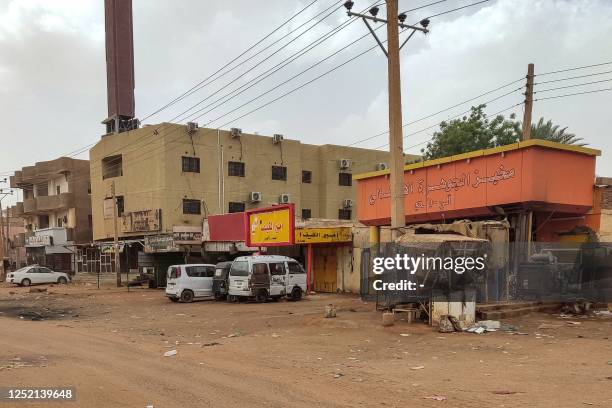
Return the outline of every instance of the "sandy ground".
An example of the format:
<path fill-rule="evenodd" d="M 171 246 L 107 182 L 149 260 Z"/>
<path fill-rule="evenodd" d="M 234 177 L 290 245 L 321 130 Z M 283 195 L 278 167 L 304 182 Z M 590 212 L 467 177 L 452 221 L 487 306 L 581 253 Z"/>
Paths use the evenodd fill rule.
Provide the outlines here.
<path fill-rule="evenodd" d="M 423 324 L 398 323 L 390 328 L 380 327 L 381 315 L 374 311 L 374 305 L 353 297 L 334 295 L 314 295 L 303 301 L 260 304 L 232 304 L 210 301 L 181 304 L 170 303 L 159 290 L 139 289 L 131 291 L 74 286 L 50 286 L 47 293 L 29 293 L 29 289 L 0 284 L 0 387 L 76 387 L 77 402 L 49 403 L 18 403 L 13 406 L 70 407 L 249 407 L 253 406 L 288 407 L 578 407 L 587 406 L 612 407 L 612 317 L 598 317 L 563 319 L 553 314 L 539 314 L 507 320 L 528 335 L 512 335 L 503 331 L 480 335 L 465 333 L 442 334 Z M 323 319 L 324 306 L 330 302 L 337 306 L 338 318 Z M 171 349 L 179 352 L 171 358 L 162 355 Z M 12 404 L 0 402 L 1 408 Z"/>

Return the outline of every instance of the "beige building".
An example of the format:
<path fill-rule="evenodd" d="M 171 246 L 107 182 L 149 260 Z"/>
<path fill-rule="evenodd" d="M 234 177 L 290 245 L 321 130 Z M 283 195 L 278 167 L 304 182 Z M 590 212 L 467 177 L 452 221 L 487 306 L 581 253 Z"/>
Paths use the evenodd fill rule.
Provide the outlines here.
<path fill-rule="evenodd" d="M 22 189 L 23 201 L 16 204 L 13 216 L 23 218 L 25 226 L 25 245 L 29 264 L 36 263 L 43 264 L 57 270 L 70 271 L 74 270 L 74 257 L 78 245 L 91 243 L 92 237 L 92 224 L 89 173 L 89 161 L 64 157 L 51 161 L 39 162 L 32 166 L 27 166 L 16 172 L 10 179 L 11 188 Z"/>
<path fill-rule="evenodd" d="M 114 235 L 112 190 L 114 184 L 119 216 L 118 228 L 121 239 L 171 233 L 176 226 L 201 226 L 206 215 L 234 212 L 286 202 L 295 203 L 296 215 L 305 218 L 356 219 L 356 188 L 352 181 L 352 174 L 377 170 L 388 163 L 388 153 L 381 151 L 332 145 L 311 145 L 277 135 L 273 137 L 242 133 L 238 130 L 199 129 L 185 125 L 163 123 L 117 134 L 107 134 L 90 150 L 93 226 L 94 240 L 111 240 Z"/>

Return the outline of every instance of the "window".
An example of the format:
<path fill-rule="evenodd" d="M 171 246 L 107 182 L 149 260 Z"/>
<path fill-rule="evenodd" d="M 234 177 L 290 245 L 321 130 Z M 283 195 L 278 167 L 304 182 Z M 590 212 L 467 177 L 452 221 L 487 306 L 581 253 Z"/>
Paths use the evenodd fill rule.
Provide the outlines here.
<path fill-rule="evenodd" d="M 88 217 L 88 225 L 90 229 L 93 228 L 93 219 L 91 214 L 89 214 Z"/>
<path fill-rule="evenodd" d="M 339 172 L 339 185 L 342 186 L 352 186 L 352 174 L 350 173 Z"/>
<path fill-rule="evenodd" d="M 284 263 L 271 263 L 269 264 L 270 274 L 273 275 L 284 275 L 286 274 L 285 270 L 285 266 Z"/>
<path fill-rule="evenodd" d="M 61 188 L 60 186 L 56 186 L 56 194 L 59 195 L 61 194 Z"/>
<path fill-rule="evenodd" d="M 193 214 L 197 215 L 201 214 L 201 204 L 200 200 L 190 199 L 183 199 L 183 214 Z"/>
<path fill-rule="evenodd" d="M 245 203 L 243 202 L 229 202 L 229 206 L 228 211 L 230 213 L 244 212 L 245 210 Z"/>
<path fill-rule="evenodd" d="M 307 273 L 305 271 L 299 263 L 295 262 L 288 262 L 288 266 L 289 274 L 303 274 Z"/>
<path fill-rule="evenodd" d="M 213 277 L 215 268 L 214 266 L 187 266 L 189 267 L 185 267 L 187 275 L 190 277 Z"/>
<path fill-rule="evenodd" d="M 180 271 L 179 267 L 170 267 L 168 271 L 168 278 L 173 279 L 180 277 Z"/>
<path fill-rule="evenodd" d="M 122 155 L 116 155 L 112 156 L 106 157 L 102 159 L 102 178 L 105 179 L 110 178 L 119 177 L 123 175 L 122 170 Z"/>
<path fill-rule="evenodd" d="M 304 183 L 308 184 L 312 183 L 312 172 L 307 170 L 302 170 L 302 183 Z"/>
<path fill-rule="evenodd" d="M 229 161 L 228 164 L 228 176 L 245 177 L 245 163 L 241 162 Z"/>
<path fill-rule="evenodd" d="M 182 172 L 189 172 L 200 173 L 200 158 L 196 157 L 189 157 L 183 156 L 182 159 Z"/>
<path fill-rule="evenodd" d="M 117 196 L 116 199 L 117 207 L 117 211 L 118 217 L 121 217 L 124 213 L 124 196 Z"/>
<path fill-rule="evenodd" d="M 248 276 L 248 262 L 246 261 L 234 261 L 231 266 L 230 273 L 231 276 Z"/>
<path fill-rule="evenodd" d="M 303 208 L 301 211 L 302 217 L 302 219 L 310 219 L 311 217 L 311 209 L 307 209 Z"/>
<path fill-rule="evenodd" d="M 49 187 L 47 183 L 42 183 L 37 185 L 36 186 L 36 193 L 37 197 L 45 197 L 49 195 L 48 187 Z"/>
<path fill-rule="evenodd" d="M 272 166 L 272 180 L 282 180 L 286 181 L 287 179 L 287 168 L 284 166 Z"/>
<path fill-rule="evenodd" d="M 252 267 L 252 274 L 255 275 L 267 275 L 268 273 L 268 265 L 265 263 L 254 263 Z"/>
<path fill-rule="evenodd" d="M 62 218 L 57 218 L 56 222 L 56 226 L 58 227 L 62 227 Z"/>
<path fill-rule="evenodd" d="M 349 209 L 339 209 L 338 218 L 338 219 L 345 220 L 350 220 L 351 218 L 351 210 Z"/>

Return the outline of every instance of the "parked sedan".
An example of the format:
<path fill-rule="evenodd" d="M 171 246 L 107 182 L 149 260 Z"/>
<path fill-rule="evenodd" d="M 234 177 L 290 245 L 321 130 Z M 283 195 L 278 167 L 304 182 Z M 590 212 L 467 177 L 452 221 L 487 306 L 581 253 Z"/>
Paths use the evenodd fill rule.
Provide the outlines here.
<path fill-rule="evenodd" d="M 54 271 L 48 268 L 35 265 L 31 265 L 12 272 L 7 275 L 6 282 L 16 284 L 22 286 L 30 286 L 31 284 L 52 283 L 65 284 L 69 282 L 70 278 L 68 274 Z"/>

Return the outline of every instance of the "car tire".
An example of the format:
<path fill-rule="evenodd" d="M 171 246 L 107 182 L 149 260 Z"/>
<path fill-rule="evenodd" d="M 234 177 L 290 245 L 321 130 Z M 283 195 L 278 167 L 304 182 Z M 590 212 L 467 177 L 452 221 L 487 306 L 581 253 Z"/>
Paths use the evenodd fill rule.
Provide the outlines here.
<path fill-rule="evenodd" d="M 291 295 L 291 300 L 294 301 L 300 301 L 302 297 L 302 292 L 301 288 L 297 287 L 296 287 L 292 290 Z"/>
<path fill-rule="evenodd" d="M 31 283 L 30 279 L 26 278 L 22 280 L 20 284 L 22 286 L 27 287 L 31 285 Z"/>
<path fill-rule="evenodd" d="M 194 293 L 190 290 L 185 290 L 181 293 L 181 297 L 180 300 L 185 303 L 189 303 L 193 301 L 194 299 Z"/>
<path fill-rule="evenodd" d="M 67 279 L 64 277 L 59 277 L 57 283 L 60 284 L 67 284 Z"/>
<path fill-rule="evenodd" d="M 267 290 L 263 289 L 260 289 L 256 294 L 255 299 L 256 303 L 262 303 L 266 302 L 268 298 L 268 294 Z"/>
<path fill-rule="evenodd" d="M 169 299 L 174 303 L 178 302 L 179 300 L 178 298 L 170 297 Z"/>

